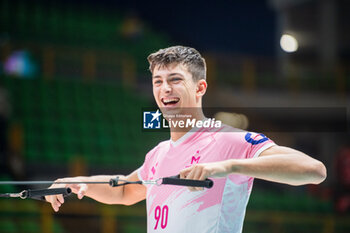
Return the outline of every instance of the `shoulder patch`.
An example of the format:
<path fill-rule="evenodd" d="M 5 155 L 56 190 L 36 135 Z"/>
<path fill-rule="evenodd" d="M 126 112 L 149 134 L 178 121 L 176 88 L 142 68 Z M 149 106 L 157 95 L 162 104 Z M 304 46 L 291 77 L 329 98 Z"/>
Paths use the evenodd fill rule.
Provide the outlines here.
<path fill-rule="evenodd" d="M 268 140 L 270 140 L 263 134 L 259 134 L 254 137 L 255 138 L 259 138 L 257 139 L 256 140 L 252 138 L 252 133 L 248 132 L 245 136 L 245 140 L 249 143 L 253 145 L 256 145 L 264 142 Z"/>

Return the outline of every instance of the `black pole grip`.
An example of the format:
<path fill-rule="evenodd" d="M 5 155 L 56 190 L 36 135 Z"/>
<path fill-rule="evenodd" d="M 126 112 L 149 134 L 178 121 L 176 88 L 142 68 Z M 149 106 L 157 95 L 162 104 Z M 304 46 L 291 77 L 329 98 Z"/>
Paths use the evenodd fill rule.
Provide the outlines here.
<path fill-rule="evenodd" d="M 198 180 L 184 179 L 180 179 L 180 175 L 176 175 L 178 176 L 174 176 L 163 178 L 162 180 L 162 184 L 177 185 L 184 186 L 197 187 L 212 188 L 214 184 L 214 182 L 213 181 L 209 179 L 203 180 Z"/>
<path fill-rule="evenodd" d="M 65 197 L 71 194 L 72 190 L 69 188 L 55 188 L 51 189 L 34 190 L 30 190 L 30 189 L 24 191 L 21 197 L 22 199 L 30 198 L 38 200 L 45 200 L 45 196 L 54 195 L 58 195 L 62 194 Z"/>

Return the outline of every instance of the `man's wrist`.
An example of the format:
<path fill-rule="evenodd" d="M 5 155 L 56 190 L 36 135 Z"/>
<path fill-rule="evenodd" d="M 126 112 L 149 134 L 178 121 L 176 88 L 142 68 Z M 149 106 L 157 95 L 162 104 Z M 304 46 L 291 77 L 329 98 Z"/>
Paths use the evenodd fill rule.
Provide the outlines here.
<path fill-rule="evenodd" d="M 228 166 L 227 168 L 228 174 L 237 173 L 238 173 L 239 169 L 239 160 L 237 159 L 232 159 L 228 160 Z"/>

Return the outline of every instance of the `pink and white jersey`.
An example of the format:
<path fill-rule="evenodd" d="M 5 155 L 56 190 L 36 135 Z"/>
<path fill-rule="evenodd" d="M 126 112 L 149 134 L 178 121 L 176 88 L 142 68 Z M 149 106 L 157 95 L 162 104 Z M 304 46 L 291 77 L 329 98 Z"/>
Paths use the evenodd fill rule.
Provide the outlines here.
<path fill-rule="evenodd" d="M 194 192 L 189 191 L 187 187 L 168 185 L 157 186 L 147 185 L 147 223 L 148 233 L 154 232 L 209 233 L 220 233 L 224 232 L 237 233 L 242 232 L 245 211 L 253 184 L 253 178 L 244 175 L 232 174 L 224 178 L 214 179 L 214 186 L 210 189 Z M 232 159 L 247 159 L 257 157 L 261 152 L 276 144 L 262 134 L 236 130 L 226 125 L 219 129 L 209 129 L 201 128 L 194 132 L 192 130 L 175 142 L 170 140 L 162 142 L 149 152 L 146 156 L 144 164 L 138 170 L 139 179 L 148 180 L 177 175 L 183 169 L 197 163 L 206 163 Z"/>

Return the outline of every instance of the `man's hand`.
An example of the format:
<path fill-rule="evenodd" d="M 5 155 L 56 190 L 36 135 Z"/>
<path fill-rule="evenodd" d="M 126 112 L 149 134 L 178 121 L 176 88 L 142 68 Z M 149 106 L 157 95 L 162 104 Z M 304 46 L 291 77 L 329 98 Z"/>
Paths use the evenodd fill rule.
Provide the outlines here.
<path fill-rule="evenodd" d="M 230 172 L 230 162 L 228 161 L 220 161 L 218 162 L 209 163 L 197 164 L 192 166 L 181 171 L 180 172 L 180 178 L 182 179 L 203 180 L 204 180 L 209 177 L 216 178 L 224 177 L 228 175 Z M 199 187 L 189 187 L 189 190 L 194 191 L 204 190 L 202 189 L 204 188 Z"/>
<path fill-rule="evenodd" d="M 83 184 L 54 184 L 49 187 L 50 188 L 71 188 L 72 192 L 76 194 L 77 194 L 78 198 L 82 199 L 86 193 L 89 185 L 81 183 Z M 48 201 L 56 213 L 64 202 L 64 198 L 61 194 L 59 195 L 53 195 L 45 196 L 46 201 Z M 61 179 L 57 179 L 55 182 L 83 182 L 81 179 L 77 178 L 65 178 Z"/>
<path fill-rule="evenodd" d="M 49 188 L 63 188 L 67 187 L 71 188 L 73 193 L 77 194 L 78 198 L 81 199 L 86 196 L 104 204 L 119 204 L 130 205 L 138 202 L 145 199 L 147 190 L 145 185 L 135 185 L 116 187 L 111 187 L 108 183 L 111 179 L 117 176 L 124 180 L 131 181 L 138 181 L 137 169 L 128 176 L 116 175 L 108 175 L 86 176 L 82 176 L 70 178 L 65 178 L 56 180 L 56 182 L 77 182 L 80 184 L 54 184 Z M 51 203 L 53 209 L 57 212 L 61 206 L 64 202 L 64 199 L 62 195 L 54 195 L 50 196 L 45 196 L 46 200 Z M 103 182 L 106 184 L 87 184 L 83 182 Z"/>

